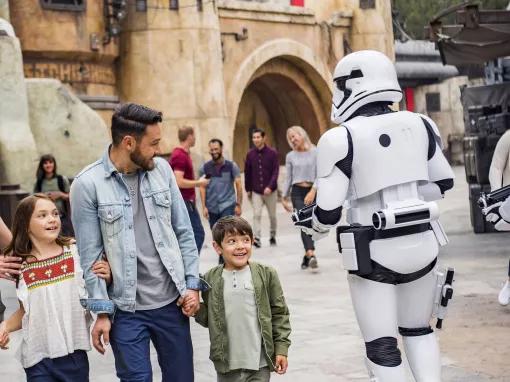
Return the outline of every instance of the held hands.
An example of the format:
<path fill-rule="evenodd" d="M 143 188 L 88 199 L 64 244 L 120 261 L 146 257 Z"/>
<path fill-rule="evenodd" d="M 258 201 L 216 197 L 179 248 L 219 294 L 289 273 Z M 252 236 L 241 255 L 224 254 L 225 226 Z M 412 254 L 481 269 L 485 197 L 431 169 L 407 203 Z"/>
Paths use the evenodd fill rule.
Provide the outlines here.
<path fill-rule="evenodd" d="M 281 375 L 286 373 L 288 366 L 288 361 L 287 356 L 281 355 L 276 355 L 275 366 L 275 371 L 277 374 L 281 374 Z"/>
<path fill-rule="evenodd" d="M 5 280 L 15 281 L 17 277 L 20 273 L 21 266 L 21 258 L 14 256 L 0 256 L 0 278 L 7 279 Z"/>
<path fill-rule="evenodd" d="M 109 318 L 107 314 L 98 314 L 97 318 L 91 333 L 93 346 L 99 353 L 104 355 L 107 346 L 109 346 L 109 338 L 111 327 L 111 323 Z"/>
<path fill-rule="evenodd" d="M 4 350 L 8 349 L 8 346 L 7 346 L 10 340 L 9 335 L 9 333 L 6 326 L 6 322 L 4 320 L 0 325 L 0 349 Z"/>
<path fill-rule="evenodd" d="M 195 290 L 188 289 L 185 294 L 185 295 L 180 297 L 177 302 L 177 306 L 182 306 L 182 313 L 188 317 L 193 317 L 198 311 L 200 309 L 199 292 Z"/>
<path fill-rule="evenodd" d="M 494 224 L 495 229 L 499 231 L 510 231 L 510 222 L 505 221 L 500 214 L 499 209 L 503 202 L 499 202 L 483 209 L 482 210 L 482 214 L 486 216 L 486 221 Z"/>

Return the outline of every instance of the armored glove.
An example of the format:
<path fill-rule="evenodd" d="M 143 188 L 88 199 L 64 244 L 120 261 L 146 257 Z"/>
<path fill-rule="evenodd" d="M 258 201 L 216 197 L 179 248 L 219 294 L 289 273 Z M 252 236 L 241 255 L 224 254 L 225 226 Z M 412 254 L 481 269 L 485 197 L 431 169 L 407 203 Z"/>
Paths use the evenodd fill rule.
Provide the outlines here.
<path fill-rule="evenodd" d="M 486 216 L 486 221 L 491 222 L 494 226 L 496 230 L 501 231 L 510 231 L 510 222 L 507 221 L 501 216 L 500 209 L 504 202 L 499 202 L 492 205 L 482 209 L 482 214 Z"/>
<path fill-rule="evenodd" d="M 312 213 L 310 217 L 305 218 L 305 219 L 294 222 L 294 225 L 299 228 L 305 233 L 311 236 L 314 241 L 317 241 L 329 235 L 329 227 L 317 221 L 316 215 Z"/>

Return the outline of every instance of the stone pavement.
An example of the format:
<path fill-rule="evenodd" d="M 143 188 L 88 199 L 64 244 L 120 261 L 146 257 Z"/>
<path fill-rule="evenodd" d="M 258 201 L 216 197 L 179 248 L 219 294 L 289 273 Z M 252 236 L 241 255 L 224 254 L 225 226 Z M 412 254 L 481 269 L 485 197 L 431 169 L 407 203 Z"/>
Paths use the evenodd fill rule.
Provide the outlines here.
<path fill-rule="evenodd" d="M 510 235 L 500 234 L 474 235 L 470 228 L 466 185 L 462 168 L 456 168 L 457 181 L 454 189 L 441 204 L 443 223 L 450 238 L 450 245 L 441 252 L 441 263 L 456 266 L 455 296 L 443 331 L 439 334 L 443 357 L 443 381 L 450 382 L 510 381 L 510 309 L 497 305 L 496 296 L 506 273 Z M 333 235 L 317 243 L 317 254 L 320 267 L 318 272 L 302 271 L 299 266 L 303 252 L 298 232 L 291 226 L 289 217 L 279 205 L 278 209 L 279 227 L 277 248 L 268 247 L 268 236 L 262 237 L 263 248 L 254 250 L 253 259 L 273 266 L 278 270 L 291 313 L 292 341 L 289 356 L 289 369 L 286 375 L 273 377 L 273 381 L 320 382 L 369 381 L 363 360 L 364 348 L 351 306 L 347 283 Z M 193 323 L 192 330 L 195 353 L 196 382 L 215 382 L 215 374 L 212 364 L 208 359 L 209 343 L 207 331 Z M 94 351 L 89 353 L 91 364 L 91 382 L 116 381 L 111 350 L 105 356 L 100 356 Z M 14 343 L 9 351 L 0 351 L 0 381 L 24 381 L 23 371 L 13 356 Z M 205 271 L 216 264 L 217 258 L 210 245 L 201 254 L 201 272 Z M 15 306 L 13 286 L 1 281 L 2 295 L 8 296 L 7 304 L 11 312 Z M 156 353 L 152 351 L 154 380 L 161 380 Z M 263 227 L 268 227 L 267 217 L 264 213 Z M 251 221 L 251 211 L 246 211 L 246 216 Z"/>

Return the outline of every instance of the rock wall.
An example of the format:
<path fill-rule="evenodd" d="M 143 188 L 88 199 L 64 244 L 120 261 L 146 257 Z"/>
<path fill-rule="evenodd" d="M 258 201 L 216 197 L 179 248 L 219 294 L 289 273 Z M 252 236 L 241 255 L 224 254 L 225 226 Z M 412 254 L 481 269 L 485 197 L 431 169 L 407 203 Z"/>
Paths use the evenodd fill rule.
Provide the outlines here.
<path fill-rule="evenodd" d="M 38 158 L 38 154 L 35 142 L 30 129 L 26 86 L 23 71 L 23 64 L 21 50 L 19 41 L 16 37 L 0 36 L 0 183 L 18 183 L 28 190 L 32 188 L 35 170 L 34 166 Z"/>
<path fill-rule="evenodd" d="M 84 166 L 97 160 L 110 140 L 109 131 L 101 117 L 93 110 L 81 101 L 64 85 L 60 81 L 52 79 L 26 79 L 28 97 L 30 128 L 36 144 L 38 153 L 42 154 L 51 153 L 56 157 L 59 173 L 73 178 Z"/>
<path fill-rule="evenodd" d="M 94 161 L 99 157 L 110 140 L 108 130 L 102 118 L 73 94 L 60 81 L 51 79 L 24 79 L 23 64 L 20 44 L 17 38 L 3 35 L 0 38 L 0 184 L 20 184 L 27 192 L 32 190 L 39 158 L 41 154 L 52 153 L 57 159 L 59 173 L 72 177 L 86 165 Z"/>

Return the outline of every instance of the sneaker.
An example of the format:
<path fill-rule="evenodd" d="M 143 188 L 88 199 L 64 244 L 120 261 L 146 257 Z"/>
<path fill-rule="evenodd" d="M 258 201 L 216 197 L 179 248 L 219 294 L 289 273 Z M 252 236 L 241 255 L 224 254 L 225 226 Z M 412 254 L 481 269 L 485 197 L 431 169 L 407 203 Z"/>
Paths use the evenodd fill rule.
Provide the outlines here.
<path fill-rule="evenodd" d="M 499 303 L 503 306 L 505 306 L 509 304 L 510 300 L 510 284 L 508 280 L 507 280 L 499 293 L 498 298 Z"/>
<path fill-rule="evenodd" d="M 271 237 L 269 241 L 270 246 L 276 246 L 276 241 L 275 237 Z"/>
<path fill-rule="evenodd" d="M 309 266 L 310 257 L 305 255 L 303 258 L 301 265 L 301 269 L 303 269 L 303 270 L 308 268 Z"/>
<path fill-rule="evenodd" d="M 261 247 L 261 243 L 259 238 L 254 238 L 253 242 L 253 246 L 257 248 L 260 248 Z"/>
<path fill-rule="evenodd" d="M 312 269 L 317 269 L 318 267 L 318 263 L 316 257 L 314 255 L 309 257 L 309 267 Z"/>

